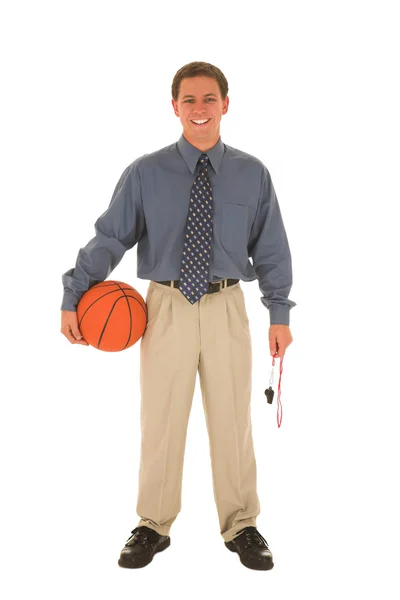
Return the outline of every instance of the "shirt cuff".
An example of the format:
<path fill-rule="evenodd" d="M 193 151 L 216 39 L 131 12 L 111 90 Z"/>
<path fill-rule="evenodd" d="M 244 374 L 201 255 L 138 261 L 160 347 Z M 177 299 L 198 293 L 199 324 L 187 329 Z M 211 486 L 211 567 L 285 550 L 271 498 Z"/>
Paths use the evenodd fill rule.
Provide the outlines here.
<path fill-rule="evenodd" d="M 61 308 L 61 310 L 75 311 L 76 313 L 78 303 L 79 303 L 80 298 L 77 297 L 77 296 L 70 292 L 66 291 L 63 296 Z"/>
<path fill-rule="evenodd" d="M 271 304 L 269 308 L 270 318 L 270 325 L 278 324 L 287 325 L 289 326 L 290 322 L 290 307 L 277 304 Z"/>

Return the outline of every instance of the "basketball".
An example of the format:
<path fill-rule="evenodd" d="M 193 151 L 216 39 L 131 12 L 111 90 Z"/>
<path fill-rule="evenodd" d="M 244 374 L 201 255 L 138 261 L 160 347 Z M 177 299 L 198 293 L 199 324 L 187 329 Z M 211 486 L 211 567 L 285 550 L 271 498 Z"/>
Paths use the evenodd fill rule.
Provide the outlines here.
<path fill-rule="evenodd" d="M 141 294 L 130 285 L 120 281 L 106 280 L 89 288 L 82 296 L 77 306 L 77 313 L 78 325 L 83 337 L 89 344 L 97 349 L 109 352 L 117 352 L 131 347 L 142 337 L 147 325 L 147 308 L 146 303 Z"/>

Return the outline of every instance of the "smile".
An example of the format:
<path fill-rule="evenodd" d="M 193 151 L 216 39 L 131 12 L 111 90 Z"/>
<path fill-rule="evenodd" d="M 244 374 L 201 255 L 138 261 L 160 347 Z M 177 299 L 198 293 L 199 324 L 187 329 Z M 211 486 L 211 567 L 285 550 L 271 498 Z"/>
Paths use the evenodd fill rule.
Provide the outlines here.
<path fill-rule="evenodd" d="M 210 119 L 205 120 L 201 119 L 197 119 L 199 120 L 191 120 L 192 122 L 193 123 L 198 126 L 202 126 L 208 123 Z"/>

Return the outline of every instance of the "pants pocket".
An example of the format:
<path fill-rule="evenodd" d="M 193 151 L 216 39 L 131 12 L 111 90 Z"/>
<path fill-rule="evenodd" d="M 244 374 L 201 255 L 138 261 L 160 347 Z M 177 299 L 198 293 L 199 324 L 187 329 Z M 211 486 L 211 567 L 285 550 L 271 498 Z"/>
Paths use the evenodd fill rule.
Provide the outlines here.
<path fill-rule="evenodd" d="M 146 329 L 156 320 L 158 315 L 161 304 L 161 300 L 164 293 L 164 290 L 157 286 L 154 286 L 149 289 L 146 297 L 147 315 L 147 324 Z"/>

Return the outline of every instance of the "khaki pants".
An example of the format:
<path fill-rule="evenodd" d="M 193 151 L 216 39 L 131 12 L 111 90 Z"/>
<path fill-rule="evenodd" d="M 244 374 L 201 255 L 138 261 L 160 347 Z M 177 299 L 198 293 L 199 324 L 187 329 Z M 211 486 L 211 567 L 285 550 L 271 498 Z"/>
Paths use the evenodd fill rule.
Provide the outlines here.
<path fill-rule="evenodd" d="M 151 281 L 147 293 L 148 325 L 140 341 L 141 423 L 141 451 L 137 513 L 141 518 L 137 526 L 145 525 L 164 535 L 169 535 L 171 526 L 181 509 L 182 479 L 187 428 L 198 370 L 209 441 L 214 495 L 222 537 L 226 541 L 231 541 L 239 530 L 247 526 L 255 526 L 260 507 L 256 487 L 256 464 L 253 446 L 250 408 L 252 376 L 252 354 L 250 333 L 243 292 L 239 282 L 214 293 L 205 295 L 192 306 L 179 289 Z"/>

